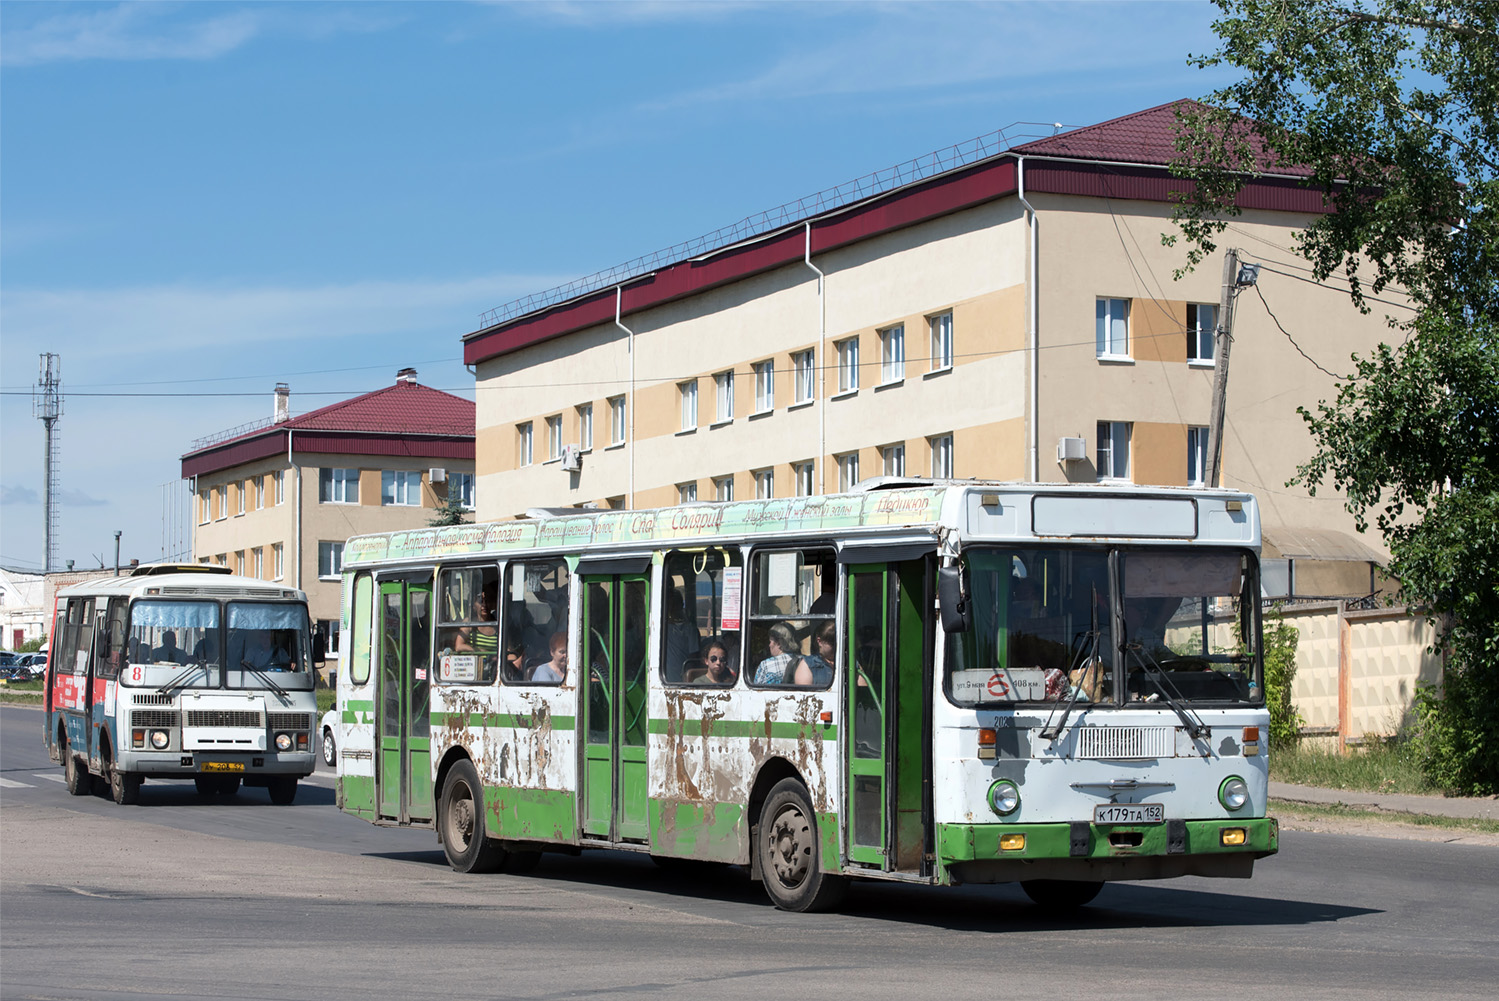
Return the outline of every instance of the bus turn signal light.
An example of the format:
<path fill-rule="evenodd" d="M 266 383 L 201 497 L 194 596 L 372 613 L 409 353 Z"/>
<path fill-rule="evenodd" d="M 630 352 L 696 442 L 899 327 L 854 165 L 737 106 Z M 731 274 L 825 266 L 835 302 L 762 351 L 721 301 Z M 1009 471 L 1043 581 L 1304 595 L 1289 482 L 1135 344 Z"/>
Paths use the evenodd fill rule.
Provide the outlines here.
<path fill-rule="evenodd" d="M 997 738 L 996 731 L 991 728 L 981 728 L 978 732 L 978 758 L 982 760 L 993 760 L 996 756 L 996 746 Z"/>
<path fill-rule="evenodd" d="M 1026 835 L 1022 833 L 1009 833 L 1002 834 L 999 840 L 999 846 L 1002 851 L 1020 851 L 1025 849 Z"/>
<path fill-rule="evenodd" d="M 1246 842 L 1246 830 L 1243 828 L 1223 828 L 1220 833 L 1220 841 L 1223 846 L 1243 846 Z"/>

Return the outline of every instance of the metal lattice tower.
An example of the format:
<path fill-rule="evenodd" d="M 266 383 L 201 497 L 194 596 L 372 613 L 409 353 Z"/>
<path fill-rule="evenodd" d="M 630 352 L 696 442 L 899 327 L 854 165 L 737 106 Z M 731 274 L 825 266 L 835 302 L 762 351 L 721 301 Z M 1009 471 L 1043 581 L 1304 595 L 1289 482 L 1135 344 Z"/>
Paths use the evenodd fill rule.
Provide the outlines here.
<path fill-rule="evenodd" d="M 57 569 L 58 527 L 58 490 L 60 439 L 57 423 L 63 412 L 63 398 L 61 392 L 61 355 L 45 353 L 40 356 L 40 372 L 33 396 L 33 414 L 44 423 L 45 441 L 43 492 L 43 501 L 45 525 L 44 538 L 44 568 L 47 573 Z"/>

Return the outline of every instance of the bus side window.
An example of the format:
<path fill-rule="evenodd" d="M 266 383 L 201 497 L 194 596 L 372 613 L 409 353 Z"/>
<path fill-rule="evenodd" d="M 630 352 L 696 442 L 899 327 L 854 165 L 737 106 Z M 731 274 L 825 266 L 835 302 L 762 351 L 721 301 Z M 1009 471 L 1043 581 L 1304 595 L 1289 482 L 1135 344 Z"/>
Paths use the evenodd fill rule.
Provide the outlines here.
<path fill-rule="evenodd" d="M 685 551 L 673 550 L 664 557 L 663 617 L 662 644 L 660 663 L 662 679 L 667 685 L 690 684 L 730 686 L 738 679 L 738 636 L 725 637 L 724 599 L 726 571 L 742 566 L 739 551 L 728 547 Z M 730 609 L 730 623 L 735 624 L 739 611 Z"/>
<path fill-rule="evenodd" d="M 837 656 L 836 629 L 828 629 L 836 622 L 837 566 L 832 550 L 760 551 L 754 553 L 750 622 L 745 663 L 752 686 L 793 686 L 823 690 L 831 685 Z"/>
<path fill-rule="evenodd" d="M 363 685 L 368 682 L 371 674 L 372 630 L 372 605 L 374 598 L 372 578 L 369 573 L 360 573 L 355 579 L 353 590 L 349 647 L 349 678 L 354 685 Z"/>
<path fill-rule="evenodd" d="M 495 566 L 452 568 L 443 572 L 439 591 L 438 624 L 439 681 L 445 683 L 492 684 L 496 676 L 499 650 L 498 601 L 499 573 Z"/>
<path fill-rule="evenodd" d="M 112 598 L 109 602 L 107 614 L 96 648 L 96 674 L 103 678 L 116 678 L 124 667 L 127 647 L 125 631 L 127 602 L 124 598 Z"/>
<path fill-rule="evenodd" d="M 505 572 L 503 629 L 502 676 L 506 683 L 562 684 L 567 678 L 566 648 L 570 602 L 570 575 L 564 559 L 548 559 L 509 564 Z"/>

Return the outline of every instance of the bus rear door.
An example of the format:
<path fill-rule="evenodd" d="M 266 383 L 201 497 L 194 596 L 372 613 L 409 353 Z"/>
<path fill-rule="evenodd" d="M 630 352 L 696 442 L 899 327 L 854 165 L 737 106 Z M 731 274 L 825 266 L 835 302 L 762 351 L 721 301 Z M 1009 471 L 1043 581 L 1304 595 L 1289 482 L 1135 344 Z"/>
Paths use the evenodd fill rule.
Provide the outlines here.
<path fill-rule="evenodd" d="M 650 583 L 644 574 L 590 574 L 584 571 L 581 656 L 583 773 L 580 777 L 581 824 L 584 835 L 616 840 L 645 841 L 649 835 L 647 754 L 648 712 L 646 690 L 649 641 Z"/>
<path fill-rule="evenodd" d="M 377 797 L 379 818 L 407 824 L 429 824 L 433 817 L 430 724 L 431 613 L 432 605 L 431 570 L 399 579 L 382 579 L 379 586 L 380 645 L 377 738 Z"/>

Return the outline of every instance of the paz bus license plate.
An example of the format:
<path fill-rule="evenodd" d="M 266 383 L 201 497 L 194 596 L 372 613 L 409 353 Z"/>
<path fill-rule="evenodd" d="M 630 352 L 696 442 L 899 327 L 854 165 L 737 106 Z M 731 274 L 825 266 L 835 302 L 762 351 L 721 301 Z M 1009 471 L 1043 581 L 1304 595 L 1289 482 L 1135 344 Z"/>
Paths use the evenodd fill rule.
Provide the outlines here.
<path fill-rule="evenodd" d="M 242 772 L 246 769 L 242 762 L 202 762 L 199 769 L 204 772 Z"/>
<path fill-rule="evenodd" d="M 1164 822 L 1164 805 L 1159 803 L 1142 803 L 1140 804 L 1115 804 L 1097 805 L 1094 809 L 1094 823 L 1100 825 L 1123 824 L 1158 824 Z"/>

